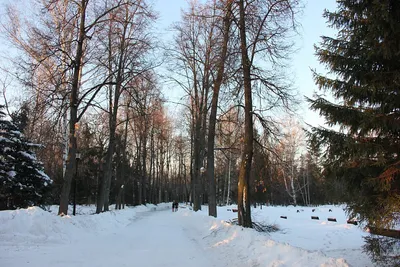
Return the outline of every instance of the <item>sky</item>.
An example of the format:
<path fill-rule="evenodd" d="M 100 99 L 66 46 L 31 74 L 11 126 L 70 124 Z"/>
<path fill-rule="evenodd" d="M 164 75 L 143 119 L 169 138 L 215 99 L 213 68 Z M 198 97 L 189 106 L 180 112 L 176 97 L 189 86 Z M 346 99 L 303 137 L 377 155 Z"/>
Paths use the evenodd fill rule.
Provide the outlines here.
<path fill-rule="evenodd" d="M 315 55 L 314 45 L 319 43 L 321 40 L 321 36 L 335 36 L 336 33 L 334 29 L 329 28 L 325 18 L 321 17 L 325 8 L 331 11 L 336 10 L 336 0 L 308 0 L 305 7 L 303 17 L 301 20 L 302 28 L 300 32 L 301 36 L 298 38 L 300 45 L 298 52 L 293 56 L 293 67 L 295 78 L 295 85 L 298 89 L 300 94 L 308 97 L 312 97 L 314 92 L 319 91 L 313 80 L 311 69 L 315 69 L 319 73 L 326 73 L 327 71 L 324 66 L 319 63 L 317 58 Z M 309 110 L 307 104 L 304 103 L 301 114 L 305 122 L 312 125 L 323 124 L 324 120 L 315 112 Z"/>
<path fill-rule="evenodd" d="M 320 36 L 335 36 L 335 31 L 327 26 L 326 20 L 322 16 L 324 9 L 332 11 L 336 9 L 336 0 L 304 0 L 304 5 L 303 14 L 298 18 L 301 25 L 299 29 L 299 35 L 295 39 L 297 51 L 293 56 L 292 65 L 289 72 L 294 80 L 294 86 L 303 100 L 303 96 L 312 97 L 317 88 L 313 81 L 311 69 L 315 69 L 317 72 L 326 73 L 324 66 L 320 65 L 317 59 L 314 55 L 314 45 L 320 42 Z M 160 30 L 166 29 L 175 21 L 180 20 L 181 9 L 187 7 L 187 0 L 155 0 L 155 8 L 160 17 L 158 23 Z M 315 126 L 319 125 L 323 125 L 324 121 L 317 113 L 309 110 L 307 104 L 303 102 L 298 112 L 304 122 Z M 175 93 L 168 92 L 169 97 Z M 180 94 L 178 96 L 174 101 L 178 101 Z"/>
<path fill-rule="evenodd" d="M 335 31 L 327 27 L 326 20 L 321 16 L 325 8 L 332 11 L 336 9 L 336 0 L 303 0 L 305 6 L 303 13 L 298 19 L 301 25 L 299 33 L 295 40 L 297 50 L 292 59 L 292 65 L 289 72 L 291 77 L 294 81 L 294 86 L 298 91 L 301 99 L 305 99 L 302 96 L 312 97 L 317 88 L 312 78 L 312 73 L 310 69 L 314 69 L 318 72 L 326 73 L 325 68 L 319 64 L 317 59 L 314 55 L 314 44 L 320 42 L 320 36 L 324 35 L 331 36 L 335 36 Z M 173 33 L 168 30 L 172 23 L 181 19 L 181 9 L 187 7 L 187 0 L 153 0 L 155 10 L 159 13 L 159 18 L 156 26 L 161 38 L 165 40 L 171 37 Z M 316 126 L 324 124 L 324 120 L 316 113 L 308 109 L 307 103 L 304 100 L 299 110 L 298 114 L 303 118 L 303 122 Z M 164 94 L 169 97 L 171 101 L 177 102 L 183 93 L 177 88 L 172 93 L 169 88 L 164 88 Z M 6 44 L 5 40 L 0 38 L 1 57 L 0 61 L 1 66 L 4 66 L 4 57 L 12 51 Z M 16 92 L 21 90 L 11 85 L 6 95 L 12 95 L 12 91 Z M 1 6 L 11 0 L 0 0 Z M 17 0 L 16 3 L 22 4 L 24 0 Z M 2 98 L 0 103 L 3 103 Z"/>
<path fill-rule="evenodd" d="M 36 207 L 11 211 L 0 211 L 0 266 L 15 267 L 40 267 L 44 266 L 61 267 L 107 267 L 111 266 L 172 267 L 190 266 L 195 267 L 240 267 L 245 266 L 282 267 L 286 266 L 297 267 L 315 267 L 319 266 L 340 267 L 356 266 L 373 267 L 370 259 L 362 250 L 364 238 L 370 234 L 362 228 L 346 223 L 347 218 L 342 206 L 297 207 L 291 206 L 265 206 L 251 209 L 253 222 L 276 226 L 281 230 L 268 234 L 226 223 L 237 217 L 237 213 L 231 211 L 238 206 L 226 206 L 218 207 L 218 218 L 208 216 L 208 206 L 202 206 L 202 210 L 194 213 L 189 206 L 181 202 L 177 212 L 171 212 L 171 203 L 162 203 L 156 206 L 151 204 L 121 209 L 94 215 L 95 206 L 77 206 L 77 216 L 57 216 L 58 206 L 51 206 L 49 212 Z M 327 217 L 337 218 L 337 222 L 328 222 Z M 312 220 L 310 215 L 317 216 L 320 220 Z M 71 205 L 68 215 L 73 211 Z M 287 219 L 279 218 L 285 215 Z"/>

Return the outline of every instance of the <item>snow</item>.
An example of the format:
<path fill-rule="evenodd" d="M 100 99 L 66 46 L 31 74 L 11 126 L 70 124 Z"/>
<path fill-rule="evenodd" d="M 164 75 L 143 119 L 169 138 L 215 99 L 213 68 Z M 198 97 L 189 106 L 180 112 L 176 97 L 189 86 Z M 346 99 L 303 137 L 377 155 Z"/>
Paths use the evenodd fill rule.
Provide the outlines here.
<path fill-rule="evenodd" d="M 0 137 L 0 142 L 6 142 L 11 143 L 11 142 L 8 138 L 2 137 Z"/>
<path fill-rule="evenodd" d="M 97 214 L 94 206 L 77 206 L 77 216 L 57 216 L 58 206 L 52 206 L 49 212 L 36 207 L 11 211 L 0 211 L 0 266 L 19 267 L 28 266 L 32 267 L 47 266 L 61 267 L 68 266 L 139 266 L 143 267 L 170 266 L 176 267 L 185 266 L 197 267 L 210 266 L 218 267 L 255 266 L 373 266 L 368 257 L 362 253 L 363 237 L 368 234 L 356 226 L 346 224 L 346 216 L 341 206 L 325 206 L 318 208 L 313 213 L 309 207 L 267 207 L 252 209 L 253 221 L 277 224 L 282 231 L 267 234 L 229 224 L 227 220 L 237 217 L 237 213 L 230 211 L 237 206 L 218 207 L 218 218 L 209 217 L 207 207 L 203 206 L 201 211 L 193 212 L 189 206 L 181 204 L 178 212 L 171 212 L 171 203 L 163 203 L 158 205 L 139 206 Z M 336 217 L 337 223 L 326 221 L 327 217 Z M 311 220 L 310 215 L 319 216 L 319 221 Z M 279 217 L 283 215 L 287 216 L 287 221 Z M 297 214 L 297 209 L 303 210 Z"/>
<path fill-rule="evenodd" d="M 14 134 L 19 136 L 22 135 L 20 131 L 16 130 L 11 130 L 10 132 Z"/>
<path fill-rule="evenodd" d="M 263 206 L 263 208 L 258 207 L 252 210 L 253 222 L 262 222 L 270 224 L 277 224 L 281 230 L 275 233 L 271 233 L 270 238 L 275 241 L 289 244 L 292 246 L 316 252 L 320 252 L 329 257 L 336 258 L 344 258 L 349 265 L 354 266 L 373 266 L 369 257 L 361 251 L 364 243 L 363 237 L 370 234 L 358 226 L 347 224 L 347 217 L 343 206 L 326 205 L 318 207 L 293 207 L 295 206 L 281 207 Z M 221 210 L 217 217 L 227 220 L 235 218 L 236 214 L 232 214 L 228 209 L 236 208 L 236 206 L 232 206 Z M 326 219 L 331 218 L 336 218 L 337 222 L 330 222 Z M 317 216 L 320 220 L 312 220 L 310 216 Z M 286 215 L 287 219 L 279 218 Z"/>
<path fill-rule="evenodd" d="M 52 179 L 46 174 L 42 171 L 40 170 L 35 170 L 38 172 L 42 179 L 43 179 L 51 183 L 53 183 Z M 47 186 L 47 184 L 45 181 L 45 186 Z"/>
<path fill-rule="evenodd" d="M 36 157 L 24 151 L 19 151 L 20 154 L 25 157 L 33 161 L 36 161 L 37 160 Z"/>
<path fill-rule="evenodd" d="M 12 178 L 16 176 L 17 173 L 13 170 L 8 172 L 7 171 L 7 175 Z"/>

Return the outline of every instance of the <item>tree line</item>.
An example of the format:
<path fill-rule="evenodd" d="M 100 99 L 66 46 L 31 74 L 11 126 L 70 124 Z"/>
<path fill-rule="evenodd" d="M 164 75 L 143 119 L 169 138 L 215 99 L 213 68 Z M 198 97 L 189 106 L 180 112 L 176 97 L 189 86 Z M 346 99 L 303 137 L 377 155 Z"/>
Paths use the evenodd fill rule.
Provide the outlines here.
<path fill-rule="evenodd" d="M 20 52 L 13 62 L 18 72 L 14 77 L 27 93 L 15 112 L 7 112 L 25 137 L 46 147 L 36 151 L 48 176 L 52 178 L 51 203 L 59 203 L 59 215 L 66 214 L 74 192 L 80 204 L 96 204 L 98 213 L 108 210 L 112 202 L 118 209 L 128 205 L 166 202 L 174 200 L 192 202 L 195 212 L 208 203 L 210 216 L 217 216 L 217 205 L 236 203 L 238 207 L 238 223 L 252 228 L 251 205 L 257 203 L 279 205 L 311 205 L 346 202 L 352 212 L 370 223 L 393 222 L 398 214 L 399 193 L 398 162 L 398 87 L 392 75 L 396 69 L 396 39 L 390 39 L 388 32 L 398 32 L 399 24 L 395 17 L 400 8 L 390 0 L 378 4 L 339 2 L 337 12 L 326 12 L 325 16 L 339 31 L 337 38 L 323 37 L 323 41 L 316 49 L 317 57 L 337 74 L 337 80 L 315 73 L 316 84 L 322 89 L 331 90 L 338 100 L 345 100 L 343 105 L 329 102 L 321 97 L 308 99 L 312 109 L 319 110 L 331 125 L 343 126 L 339 131 L 314 127 L 308 132 L 295 120 L 296 108 L 300 101 L 287 71 L 295 45 L 293 37 L 297 33 L 302 3 L 297 0 L 228 0 L 190 1 L 180 20 L 172 25 L 173 39 L 161 46 L 153 30 L 157 16 L 149 2 L 144 0 L 113 0 L 93 1 L 45 0 L 34 6 L 40 15 L 24 18 L 13 5 L 7 7 L 7 18 L 2 25 L 10 42 Z M 165 87 L 182 90 L 185 94 L 179 106 L 179 117 L 172 117 L 168 111 L 171 107 L 161 89 Z M 370 8 L 386 12 L 387 16 L 376 18 Z M 373 17 L 365 22 L 358 14 Z M 13 197 L 2 192 L 2 199 Z M 381 207 L 371 212 L 373 205 Z M 161 74 L 160 65 L 166 68 Z"/>

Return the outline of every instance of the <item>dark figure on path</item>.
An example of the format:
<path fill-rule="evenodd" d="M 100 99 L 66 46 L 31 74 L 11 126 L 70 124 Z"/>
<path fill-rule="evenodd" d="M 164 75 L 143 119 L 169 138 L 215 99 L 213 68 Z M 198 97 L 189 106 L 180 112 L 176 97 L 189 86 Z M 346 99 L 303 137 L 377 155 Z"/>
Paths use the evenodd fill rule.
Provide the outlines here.
<path fill-rule="evenodd" d="M 174 200 L 172 204 L 172 211 L 174 212 L 178 211 L 178 202 Z"/>

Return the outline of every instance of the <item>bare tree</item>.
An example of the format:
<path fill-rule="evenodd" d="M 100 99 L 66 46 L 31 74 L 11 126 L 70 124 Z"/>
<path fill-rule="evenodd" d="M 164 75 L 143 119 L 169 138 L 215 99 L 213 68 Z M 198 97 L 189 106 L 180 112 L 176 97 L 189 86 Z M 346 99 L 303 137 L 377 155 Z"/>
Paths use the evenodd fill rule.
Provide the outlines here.
<path fill-rule="evenodd" d="M 131 82 L 137 76 L 151 68 L 151 64 L 145 63 L 143 59 L 151 47 L 150 37 L 147 32 L 149 24 L 155 17 L 144 0 L 138 0 L 134 1 L 130 1 L 109 13 L 107 34 L 108 38 L 108 42 L 105 48 L 108 53 L 107 63 L 99 66 L 107 66 L 107 72 L 110 78 L 108 114 L 109 112 L 109 139 L 106 157 L 105 158 L 104 175 L 101 183 L 102 187 L 99 193 L 96 212 L 109 211 L 109 199 L 112 170 L 112 161 L 115 148 L 115 137 L 117 125 L 118 111 L 120 104 L 120 98 L 123 91 L 131 89 L 136 90 L 136 88 L 131 88 Z M 105 1 L 106 9 L 110 1 Z M 119 3 L 115 0 L 112 6 Z M 134 102 L 137 99 L 133 98 Z"/>
<path fill-rule="evenodd" d="M 207 173 L 209 186 L 208 195 L 209 211 L 209 215 L 212 216 L 217 217 L 216 186 L 214 164 L 214 151 L 215 139 L 216 119 L 217 115 L 218 101 L 220 89 L 222 85 L 225 72 L 225 64 L 228 52 L 228 43 L 230 35 L 230 28 L 232 21 L 232 9 L 233 1 L 229 0 L 224 3 L 223 10 L 224 14 L 222 26 L 222 39 L 220 44 L 221 48 L 219 58 L 217 65 L 217 76 L 213 84 L 213 91 L 211 104 L 211 108 L 209 120 L 208 142 L 207 145 Z"/>
<path fill-rule="evenodd" d="M 172 63 L 170 67 L 173 72 L 172 80 L 185 90 L 189 99 L 189 106 L 191 117 L 192 158 L 190 171 L 192 180 L 192 186 L 191 193 L 195 211 L 201 209 L 201 204 L 205 186 L 203 179 L 203 163 L 205 155 L 205 145 L 208 109 L 208 98 L 214 82 L 216 53 L 214 51 L 218 49 L 216 45 L 216 32 L 217 20 L 213 13 L 216 8 L 211 8 L 206 4 L 200 4 L 195 1 L 191 1 L 189 11 L 183 13 L 181 22 L 173 26 L 176 33 L 173 47 L 167 51 Z"/>
<path fill-rule="evenodd" d="M 35 24 L 27 25 L 25 33 L 20 31 L 21 24 L 17 15 L 9 9 L 10 18 L 16 22 L 8 29 L 8 33 L 14 44 L 26 54 L 28 59 L 27 64 L 22 65 L 24 71 L 30 75 L 26 85 L 31 85 L 38 94 L 47 88 L 53 88 L 44 100 L 43 104 L 52 107 L 56 110 L 55 114 L 65 114 L 68 105 L 69 114 L 68 149 L 65 172 L 60 198 L 59 214 L 67 214 L 68 208 L 68 201 L 72 178 L 76 167 L 76 152 L 77 148 L 76 133 L 79 121 L 98 93 L 107 83 L 108 79 L 100 80 L 93 76 L 93 71 L 89 67 L 88 62 L 92 59 L 89 55 L 91 51 L 92 37 L 98 35 L 98 28 L 107 21 L 107 14 L 119 7 L 127 4 L 125 0 L 115 1 L 113 6 L 110 6 L 106 9 L 99 8 L 95 3 L 89 0 L 72 1 L 68 0 L 50 0 L 42 2 L 42 13 L 46 19 L 39 26 Z M 92 82 L 85 81 L 89 86 L 85 89 L 82 82 L 86 73 L 87 79 L 92 78 Z M 34 83 L 39 74 L 46 83 Z M 80 105 L 82 109 L 78 114 Z"/>
<path fill-rule="evenodd" d="M 279 68 L 284 68 L 284 61 L 288 56 L 291 50 L 292 44 L 284 42 L 290 37 L 290 33 L 296 26 L 295 16 L 297 12 L 298 0 L 257 0 L 253 1 L 241 0 L 236 3 L 238 12 L 239 13 L 235 13 L 235 21 L 238 28 L 238 34 L 240 42 L 241 66 L 241 75 L 240 84 L 242 84 L 244 89 L 244 105 L 245 125 L 244 144 L 238 184 L 238 218 L 239 224 L 245 227 L 252 227 L 249 192 L 249 185 L 253 152 L 253 143 L 254 139 L 253 128 L 253 116 L 259 119 L 265 130 L 271 132 L 271 128 L 268 122 L 261 114 L 257 114 L 253 108 L 253 95 L 256 95 L 260 100 L 260 111 L 269 110 L 277 106 L 282 106 L 289 109 L 289 104 L 293 98 L 290 93 L 289 86 L 285 81 L 284 76 L 279 74 Z M 261 60 L 265 61 L 274 66 L 269 69 L 263 68 L 258 65 Z M 264 59 L 260 59 L 261 55 Z"/>
<path fill-rule="evenodd" d="M 238 24 L 240 33 L 241 54 L 242 58 L 243 80 L 245 99 L 245 126 L 244 147 L 242 157 L 242 161 L 239 174 L 238 189 L 238 219 L 239 225 L 246 227 L 252 227 L 249 196 L 249 185 L 250 175 L 253 153 L 253 124 L 252 111 L 253 107 L 252 102 L 251 73 L 251 65 L 248 51 L 246 30 L 245 9 L 244 0 L 239 0 L 239 20 Z"/>

